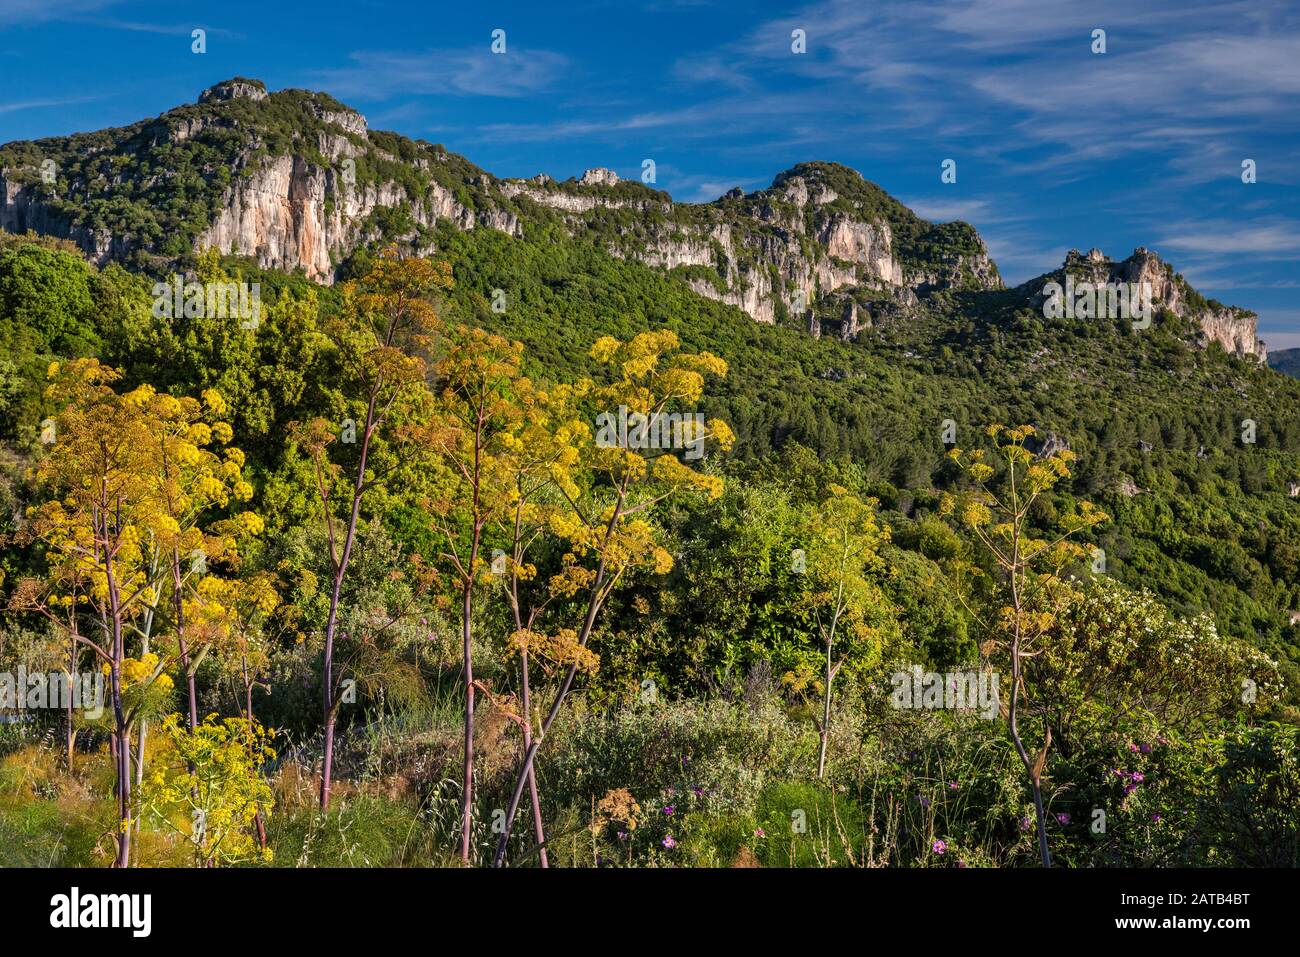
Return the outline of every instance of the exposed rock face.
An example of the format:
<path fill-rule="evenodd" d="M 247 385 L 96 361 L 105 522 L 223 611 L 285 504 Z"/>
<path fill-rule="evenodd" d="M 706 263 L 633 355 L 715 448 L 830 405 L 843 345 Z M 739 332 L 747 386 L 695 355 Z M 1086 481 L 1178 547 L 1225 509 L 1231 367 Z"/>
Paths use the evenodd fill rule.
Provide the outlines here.
<path fill-rule="evenodd" d="M 36 189 L 30 185 L 13 181 L 7 178 L 8 171 L 0 171 L 0 229 L 13 233 L 19 233 L 31 230 L 38 233 L 64 236 L 65 232 L 61 230 L 62 224 L 55 223 L 48 213 L 47 206 L 36 197 Z"/>
<path fill-rule="evenodd" d="M 1257 315 L 1230 306 L 1201 313 L 1198 318 L 1205 342 L 1217 342 L 1226 351 L 1242 357 L 1250 355 L 1262 363 L 1267 361 L 1267 347 L 1265 342 L 1257 337 Z"/>
<path fill-rule="evenodd" d="M 301 268 L 310 279 L 328 284 L 333 281 L 335 264 L 366 239 L 365 220 L 378 209 L 407 208 L 414 223 L 428 227 L 445 218 L 466 231 L 479 225 L 516 235 L 523 233 L 517 216 L 507 210 L 491 208 L 476 215 L 454 198 L 449 190 L 435 182 L 421 195 L 412 195 L 405 186 L 392 182 L 357 183 L 345 161 L 359 161 L 364 151 L 355 144 L 353 137 L 368 138 L 368 125 L 363 115 L 347 109 L 330 109 L 311 103 L 316 119 L 339 133 L 321 132 L 313 146 L 329 165 L 321 166 L 295 154 L 270 157 L 228 189 L 213 223 L 200 236 L 197 246 L 253 257 L 263 266 L 289 271 Z M 266 98 L 266 91 L 233 80 L 208 90 L 203 97 L 214 99 L 248 96 L 254 99 Z"/>
<path fill-rule="evenodd" d="M 608 245 L 610 254 L 667 270 L 697 270 L 683 277 L 696 293 L 740 308 L 760 322 L 773 323 L 781 310 L 819 335 L 824 317 L 839 321 L 841 337 L 853 338 L 862 327 L 854 311 L 843 313 L 827 296 L 865 284 L 915 302 L 915 287 L 946 288 L 956 283 L 961 270 L 987 288 L 1001 287 L 996 269 L 983 253 L 961 259 L 937 260 L 909 273 L 895 252 L 894 232 L 889 222 L 864 210 L 856 214 L 848 204 L 835 204 L 841 194 L 819 179 L 821 168 L 813 166 L 803 175 L 781 174 L 771 188 L 748 195 L 735 188 L 715 203 L 691 206 L 672 203 L 666 195 L 652 190 L 615 196 L 589 187 L 617 185 L 617 176 L 606 170 L 588 170 L 580 179 L 557 185 L 547 177 L 499 181 L 496 188 L 508 199 L 525 199 L 562 213 L 573 231 L 589 229 L 605 210 L 630 210 L 644 215 L 641 223 Z M 854 172 L 843 170 L 864 187 L 868 187 Z M 699 268 L 711 270 L 708 279 L 698 274 Z"/>
<path fill-rule="evenodd" d="M 329 258 L 323 212 L 324 175 L 321 171 L 308 169 L 304 162 L 294 157 L 275 157 L 266 167 L 232 190 L 216 221 L 201 237 L 200 243 L 226 252 L 254 256 L 261 265 L 284 269 L 301 266 L 311 278 L 320 278 L 329 272 Z M 321 199 L 321 210 L 315 206 L 317 197 Z"/>
<path fill-rule="evenodd" d="M 1150 283 L 1155 301 L 1181 317 L 1193 319 L 1200 325 L 1203 345 L 1216 341 L 1225 351 L 1240 357 L 1252 356 L 1262 363 L 1267 359 L 1266 345 L 1257 336 L 1257 314 L 1211 301 L 1192 302 L 1188 295 L 1192 289 L 1158 255 L 1144 248 L 1137 248 L 1130 258 L 1119 264 L 1118 272 L 1123 281 L 1134 283 Z"/>
<path fill-rule="evenodd" d="M 825 246 L 829 256 L 863 266 L 868 277 L 881 280 L 892 285 L 901 285 L 905 282 L 902 268 L 893 256 L 891 235 L 887 224 L 877 225 L 854 221 L 843 217 L 833 217 L 823 226 L 817 239 Z M 825 277 L 833 287 L 846 284 L 829 269 Z"/>
<path fill-rule="evenodd" d="M 930 267 L 913 269 L 909 275 L 909 284 L 923 295 L 933 290 L 950 288 L 958 284 L 959 277 L 967 276 L 967 285 L 982 289 L 997 289 L 1003 286 L 996 267 L 982 247 L 980 252 L 975 254 L 960 254 L 942 253 L 937 256 Z"/>
<path fill-rule="evenodd" d="M 979 288 L 1000 288 L 1002 283 L 977 236 L 975 252 L 908 265 L 898 253 L 894 225 L 860 200 L 849 200 L 823 180 L 827 165 L 804 164 L 802 175 L 780 174 L 769 189 L 748 195 L 733 189 L 715 203 L 693 208 L 704 223 L 672 227 L 667 238 L 662 231 L 638 249 L 629 245 L 624 254 L 658 265 L 712 265 L 726 288 L 694 279 L 691 286 L 703 295 L 739 306 L 759 321 L 774 322 L 780 309 L 818 336 L 825 321 L 838 327 L 841 338 L 853 339 L 863 327 L 856 302 L 842 302 L 838 293 L 860 289 L 870 290 L 870 298 L 886 298 L 900 305 L 917 302 L 917 293 L 972 282 Z M 875 188 L 841 166 L 831 172 L 852 178 L 863 192 Z"/>
<path fill-rule="evenodd" d="M 37 185 L 13 180 L 7 177 L 6 171 L 0 169 L 0 230 L 12 233 L 34 232 L 70 240 L 80 247 L 88 259 L 100 267 L 113 260 L 126 257 L 135 247 L 129 237 L 96 230 L 67 221 L 53 212 L 48 202 L 43 198 Z"/>
<path fill-rule="evenodd" d="M 850 300 L 845 304 L 840 333 L 842 340 L 849 341 L 855 339 L 864 325 L 870 326 L 871 322 L 869 313 L 860 309 L 857 303 Z M 860 319 L 863 314 L 867 315 L 865 323 Z"/>
<path fill-rule="evenodd" d="M 599 193 L 573 192 L 566 189 L 549 188 L 555 181 L 543 174 L 528 181 L 504 180 L 495 182 L 494 187 L 505 198 L 524 197 L 538 204 L 567 213 L 584 213 L 599 209 L 647 208 L 654 206 L 666 209 L 670 207 L 671 203 L 616 199 Z"/>
<path fill-rule="evenodd" d="M 266 99 L 269 95 L 264 84 L 259 81 L 247 80 L 240 78 L 236 78 L 216 84 L 205 91 L 199 97 L 200 104 L 216 101 L 243 98 L 259 101 Z"/>
<path fill-rule="evenodd" d="M 1134 481 L 1130 476 L 1125 475 L 1120 480 L 1116 489 L 1123 495 L 1130 498 L 1139 494 L 1144 490 L 1138 487 Z"/>
<path fill-rule="evenodd" d="M 32 169 L 0 170 L 0 228 L 13 232 L 30 230 L 71 239 L 98 265 L 143 249 L 156 254 L 161 241 L 119 231 L 93 208 L 126 182 L 136 198 L 169 175 L 151 150 L 194 151 L 194 141 L 225 148 L 234 129 L 244 141 L 221 171 L 206 157 L 197 171 L 211 188 L 207 226 L 189 233 L 197 247 L 254 257 L 263 267 L 302 271 L 313 280 L 332 283 L 337 265 L 362 244 L 385 238 L 405 240 L 422 252 L 432 252 L 429 229 L 442 220 L 461 230 L 489 228 L 519 237 L 532 221 L 559 222 L 572 233 L 593 236 L 612 254 L 674 273 L 700 295 L 736 306 L 761 323 L 785 318 L 816 336 L 827 332 L 849 342 L 875 324 L 906 320 L 925 297 L 948 289 L 991 290 L 1003 284 L 982 240 L 967 223 L 929 224 L 851 169 L 831 163 L 803 163 L 778 175 L 770 187 L 747 194 L 736 187 L 711 204 L 675 204 L 668 195 L 598 166 L 562 183 L 543 173 L 528 179 L 499 179 L 437 146 L 369 130 L 365 117 L 325 95 L 290 89 L 270 95 L 260 81 L 234 77 L 205 90 L 198 103 L 83 142 L 69 137 L 63 155 L 80 174 L 44 184 Z M 1198 322 L 1203 343 L 1217 342 L 1230 352 L 1264 358 L 1253 314 L 1203 300 L 1155 254 L 1140 248 L 1127 260 L 1114 263 L 1097 250 L 1069 256 L 1063 270 L 1099 281 L 1150 283 L 1156 305 Z M 269 99 L 275 109 L 247 109 Z"/>
<path fill-rule="evenodd" d="M 611 170 L 603 168 L 595 168 L 586 170 L 578 183 L 585 186 L 603 185 L 614 186 L 620 181 L 616 173 Z"/>
<path fill-rule="evenodd" d="M 720 292 L 711 284 L 704 280 L 692 279 L 688 280 L 690 286 L 697 294 L 736 306 L 758 321 L 770 324 L 776 322 L 772 298 L 772 289 L 770 279 L 761 272 L 755 271 L 749 273 L 725 292 Z"/>
<path fill-rule="evenodd" d="M 707 234 L 688 234 L 678 238 L 657 236 L 638 252 L 638 258 L 649 265 L 670 269 L 680 266 L 703 265 L 713 265 L 715 256 L 714 241 L 718 244 L 724 256 L 730 259 L 734 252 L 730 230 L 720 225 Z"/>
<path fill-rule="evenodd" d="M 320 152 L 332 162 L 325 169 L 294 155 L 272 158 L 228 191 L 215 221 L 202 235 L 197 245 L 256 258 L 260 265 L 290 271 L 301 267 L 309 278 L 328 284 L 333 281 L 334 264 L 363 241 L 365 220 L 377 209 L 407 206 L 414 222 L 428 227 L 442 217 L 467 230 L 482 225 L 515 235 L 522 233 L 517 217 L 505 210 L 487 209 L 476 216 L 436 182 L 423 196 L 410 196 L 405 187 L 391 182 L 358 184 L 345 181 L 340 162 L 358 152 L 345 137 L 321 137 Z"/>
<path fill-rule="evenodd" d="M 1051 430 L 1041 434 L 1041 438 L 1037 436 L 1031 436 L 1024 444 L 1040 458 L 1047 458 L 1061 451 L 1068 451 L 1070 447 L 1068 441 Z"/>
<path fill-rule="evenodd" d="M 1068 274 L 1076 284 L 1081 282 L 1147 285 L 1150 290 L 1152 309 L 1164 308 L 1181 318 L 1195 322 L 1200 328 L 1199 343 L 1202 347 L 1216 341 L 1226 352 L 1243 358 L 1249 356 L 1261 362 L 1267 359 L 1266 344 L 1257 337 L 1257 315 L 1246 310 L 1203 299 L 1165 262 L 1155 253 L 1139 246 L 1126 260 L 1114 261 L 1095 248 L 1084 255 L 1071 250 L 1061 270 L 1024 285 L 1035 307 L 1041 306 L 1045 300 L 1044 287 L 1049 281 L 1062 282 Z"/>

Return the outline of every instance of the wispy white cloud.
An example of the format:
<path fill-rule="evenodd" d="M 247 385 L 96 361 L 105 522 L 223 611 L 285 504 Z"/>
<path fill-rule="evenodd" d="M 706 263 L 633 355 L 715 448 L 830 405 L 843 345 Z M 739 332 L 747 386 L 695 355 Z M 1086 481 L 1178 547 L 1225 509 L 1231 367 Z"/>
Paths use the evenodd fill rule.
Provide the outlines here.
<path fill-rule="evenodd" d="M 1037 47 L 1050 41 L 1075 40 L 1089 46 L 1093 29 L 1107 29 L 1109 43 L 1120 45 L 1155 34 L 1171 35 L 1209 19 L 1235 23 L 1243 30 L 1258 23 L 1259 5 L 1245 0 L 1204 0 L 1176 3 L 1150 2 L 1136 5 L 1129 0 L 1095 0 L 1087 5 L 1070 0 L 966 0 L 962 2 L 928 4 L 927 12 L 937 31 L 951 35 L 957 45 L 987 53 L 1009 53 Z"/>
<path fill-rule="evenodd" d="M 1279 220 L 1255 224 L 1244 224 L 1232 221 L 1183 222 L 1171 224 L 1159 243 L 1172 248 L 1196 253 L 1219 254 L 1248 254 L 1263 258 L 1294 259 L 1300 262 L 1300 225 L 1292 221 Z"/>
<path fill-rule="evenodd" d="M 121 0 L 3 0 L 0 4 L 0 26 L 11 26 L 71 19 L 112 6 Z"/>
<path fill-rule="evenodd" d="M 193 31 L 200 28 L 210 35 L 228 38 L 235 38 L 241 36 L 237 32 L 224 28 L 210 26 L 201 21 L 168 24 L 133 21 L 102 17 L 78 17 L 73 19 L 80 20 L 99 28 L 122 31 L 175 36 L 191 36 Z"/>
<path fill-rule="evenodd" d="M 854 0 L 827 0 L 767 22 L 714 51 L 694 54 L 677 62 L 673 76 L 686 82 L 695 76 L 701 88 L 756 89 L 773 79 L 816 81 L 823 86 L 805 94 L 820 109 L 837 99 L 880 114 L 912 117 L 935 132 L 985 135 L 990 111 L 1013 112 L 1002 157 L 1030 143 L 1052 146 L 1052 154 L 1035 158 L 1024 170 L 1061 175 L 1064 169 L 1158 148 L 1175 157 L 1194 147 L 1203 157 L 1182 167 L 1183 174 L 1214 177 L 1203 148 L 1240 158 L 1238 144 L 1281 122 L 1300 129 L 1293 103 L 1300 88 L 1300 20 L 1262 17 L 1257 5 L 1244 2 L 1134 3 L 1112 0 L 1084 5 L 1068 0 L 969 0 L 943 3 L 887 2 L 867 5 Z M 808 53 L 794 56 L 790 49 L 790 30 L 806 30 Z M 1090 51 L 1092 29 L 1109 27 L 1105 55 Z"/>
<path fill-rule="evenodd" d="M 999 212 L 997 204 L 988 199 L 956 199 L 908 198 L 903 201 L 921 217 L 934 222 L 950 222 L 956 220 L 973 222 L 977 219 L 987 222 L 1007 219 L 1005 210 Z"/>
<path fill-rule="evenodd" d="M 75 96 L 71 97 L 59 97 L 4 103 L 0 103 L 0 114 L 32 109 L 58 108 L 92 102 L 103 99 L 103 96 Z"/>
<path fill-rule="evenodd" d="M 319 73 L 315 76 L 321 86 L 339 96 L 378 100 L 397 95 L 460 95 L 502 97 L 519 97 L 545 92 L 561 78 L 569 64 L 568 58 L 554 51 L 507 47 L 507 53 L 495 54 L 485 44 L 481 47 L 456 49 L 428 50 L 418 54 L 389 51 L 359 51 L 350 55 L 353 66 Z"/>
<path fill-rule="evenodd" d="M 160 23 L 124 19 L 103 15 L 112 8 L 121 6 L 124 0 L 0 0 L 0 27 L 12 27 L 54 22 L 63 22 L 84 24 L 101 29 L 179 36 L 189 36 L 194 29 L 203 28 L 211 35 L 229 38 L 240 36 L 234 31 L 219 27 L 212 27 L 199 20 L 183 23 Z"/>

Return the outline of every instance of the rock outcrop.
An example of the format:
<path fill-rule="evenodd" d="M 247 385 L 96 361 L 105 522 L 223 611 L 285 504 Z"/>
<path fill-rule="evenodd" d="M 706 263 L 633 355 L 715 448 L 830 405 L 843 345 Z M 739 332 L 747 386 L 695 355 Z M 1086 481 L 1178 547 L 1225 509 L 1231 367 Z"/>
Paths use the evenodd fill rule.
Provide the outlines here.
<path fill-rule="evenodd" d="M 218 83 L 203 92 L 199 99 L 199 104 L 238 98 L 245 98 L 255 102 L 267 99 L 269 95 L 263 82 L 256 80 L 250 80 L 237 77 L 232 79 Z"/>
<path fill-rule="evenodd" d="M 1031 281 L 1022 287 L 1034 308 L 1041 308 L 1048 299 L 1047 287 L 1049 283 L 1063 284 L 1068 276 L 1077 290 L 1079 283 L 1103 284 L 1129 284 L 1135 289 L 1149 290 L 1151 310 L 1163 310 L 1195 324 L 1199 329 L 1198 344 L 1203 347 L 1215 342 L 1230 354 L 1263 362 L 1267 361 L 1267 347 L 1257 336 L 1257 314 L 1202 297 L 1166 262 L 1155 252 L 1139 246 L 1126 260 L 1114 261 L 1094 247 L 1085 255 L 1076 250 L 1069 252 L 1060 270 Z"/>
<path fill-rule="evenodd" d="M 611 254 L 670 272 L 700 295 L 736 306 L 760 322 L 788 321 L 818 336 L 828 333 L 848 341 L 877 325 L 906 319 L 923 299 L 943 290 L 998 290 L 1003 284 L 982 240 L 968 223 L 929 224 L 850 168 L 825 162 L 802 163 L 775 176 L 771 186 L 748 194 L 736 187 L 709 204 L 674 203 L 668 194 L 598 166 L 562 183 L 543 173 L 528 179 L 499 179 L 438 146 L 370 130 L 366 118 L 325 94 L 293 89 L 270 93 L 260 81 L 237 77 L 204 90 L 198 102 L 118 130 L 0 147 L 0 174 L 0 228 L 13 232 L 32 230 L 73 240 L 99 265 L 140 252 L 158 255 L 182 242 L 254 258 L 259 264 L 331 283 L 338 265 L 366 242 L 397 239 L 422 252 L 433 252 L 433 227 L 443 221 L 460 230 L 487 228 L 521 237 L 530 223 L 555 222 L 602 245 Z M 1237 356 L 1265 357 L 1254 314 L 1202 299 L 1154 253 L 1141 249 L 1117 263 L 1098 252 L 1072 253 L 1059 273 L 1097 281 L 1149 283 L 1156 305 L 1198 323 L 1203 345 L 1214 341 Z M 210 194 L 188 198 L 207 217 L 176 219 L 166 203 L 169 176 L 183 176 L 187 195 L 200 180 Z M 141 226 L 111 211 L 134 203 Z M 226 167 L 214 166 L 211 155 L 225 151 Z M 1028 289 L 1032 301 L 1042 304 L 1041 290 Z"/>
<path fill-rule="evenodd" d="M 57 199 L 57 190 L 45 186 L 38 181 L 34 183 L 13 178 L 8 171 L 0 168 L 0 230 L 12 233 L 23 233 L 28 231 L 70 240 L 82 250 L 88 260 L 100 267 L 115 259 L 123 259 L 137 247 L 130 237 L 108 231 L 99 230 L 71 221 L 59 214 L 52 201 Z"/>
<path fill-rule="evenodd" d="M 611 170 L 603 168 L 593 168 L 585 171 L 583 175 L 578 181 L 581 186 L 595 186 L 600 185 L 615 186 L 619 181 L 617 174 Z"/>

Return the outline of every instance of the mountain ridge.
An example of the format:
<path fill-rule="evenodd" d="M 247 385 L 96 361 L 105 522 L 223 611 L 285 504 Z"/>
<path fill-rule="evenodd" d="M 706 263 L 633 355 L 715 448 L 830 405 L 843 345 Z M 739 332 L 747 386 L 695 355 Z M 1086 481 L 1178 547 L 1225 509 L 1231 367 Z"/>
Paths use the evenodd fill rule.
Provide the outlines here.
<path fill-rule="evenodd" d="M 776 174 L 770 186 L 747 194 L 737 188 L 708 203 L 676 203 L 668 193 L 597 167 L 561 182 L 544 173 L 528 178 L 499 178 L 437 144 L 371 129 L 363 115 L 325 93 L 293 89 L 270 92 L 260 80 L 236 76 L 207 88 L 197 101 L 120 128 L 0 145 L 0 229 L 56 236 L 74 241 L 93 262 L 128 261 L 148 269 L 208 247 L 330 285 L 344 260 L 368 243 L 397 238 L 422 255 L 437 251 L 432 228 L 442 219 L 462 230 L 489 228 L 517 238 L 538 224 L 558 224 L 571 234 L 587 236 L 618 258 L 632 258 L 682 279 L 695 293 L 739 308 L 759 322 L 792 321 L 816 336 L 832 334 L 851 341 L 881 317 L 906 316 L 936 291 L 1001 291 L 1003 282 L 982 238 L 968 222 L 929 223 L 876 184 L 838 162 L 806 161 Z M 1141 248 L 1123 262 L 1071 254 L 1058 272 L 1082 269 L 1097 280 L 1152 281 L 1157 305 L 1199 323 L 1201 345 L 1216 341 L 1229 353 L 1264 360 L 1253 313 L 1205 300 L 1155 254 Z M 1032 300 L 1051 273 L 1018 287 Z"/>

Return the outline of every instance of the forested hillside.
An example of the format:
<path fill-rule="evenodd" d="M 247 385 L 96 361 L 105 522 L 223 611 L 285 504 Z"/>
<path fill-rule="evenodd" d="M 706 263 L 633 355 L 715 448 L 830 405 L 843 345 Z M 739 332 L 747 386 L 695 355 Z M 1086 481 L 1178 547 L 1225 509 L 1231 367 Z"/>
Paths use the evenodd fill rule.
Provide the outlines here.
<path fill-rule="evenodd" d="M 0 844 L 6 863 L 749 865 L 1295 864 L 1300 629 L 1300 383 L 1263 364 L 1252 315 L 1203 298 L 1156 256 L 1074 256 L 1042 278 L 1008 289 L 971 226 L 928 223 L 845 166 L 812 162 L 775 175 L 772 188 L 690 206 L 638 182 L 500 180 L 440 147 L 378 132 L 331 97 L 235 79 L 163 117 L 120 129 L 0 148 L 0 414 L 2 668 L 107 675 L 102 714 L 46 708 L 0 726 Z M 1160 289 L 1147 327 L 1120 318 L 1048 318 L 1045 283 L 1140 272 Z M 667 449 L 598 441 L 601 414 L 692 415 Z M 921 697 L 920 674 L 1001 676 L 987 713 Z M 173 283 L 258 289 L 253 318 L 171 306 Z M 274 183 L 305 200 L 279 220 L 260 205 Z M 899 684 L 917 668 L 916 706 Z"/>

